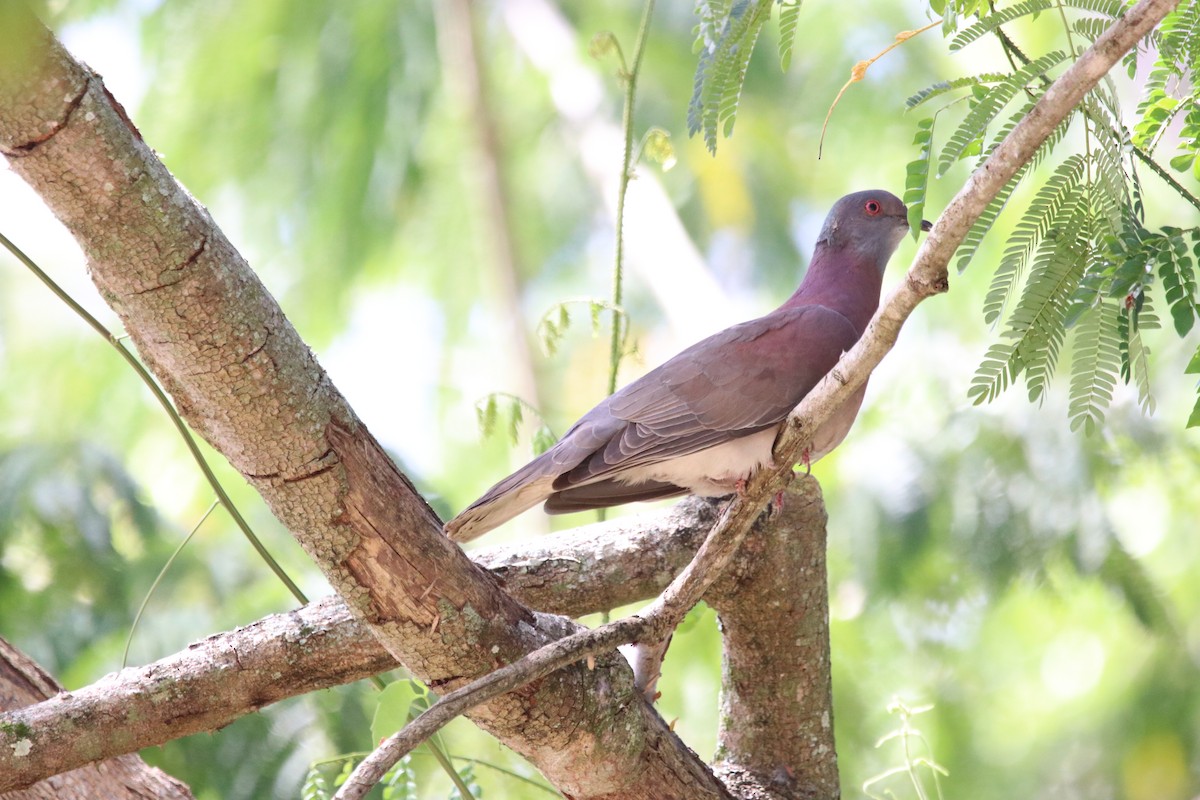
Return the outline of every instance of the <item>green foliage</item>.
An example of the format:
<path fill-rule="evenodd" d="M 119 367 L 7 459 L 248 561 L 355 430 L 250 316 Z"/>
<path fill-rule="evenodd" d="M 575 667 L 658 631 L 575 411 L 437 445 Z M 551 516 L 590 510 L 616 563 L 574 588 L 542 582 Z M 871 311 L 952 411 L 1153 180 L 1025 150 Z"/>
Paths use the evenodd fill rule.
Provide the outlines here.
<path fill-rule="evenodd" d="M 447 800 L 466 800 L 469 798 L 482 798 L 483 792 L 476 779 L 473 762 L 468 762 L 460 769 L 459 774 L 467 791 L 465 794 L 457 785 L 451 790 Z"/>
<path fill-rule="evenodd" d="M 792 52 L 794 47 L 802 0 L 780 0 L 779 28 L 780 32 L 779 53 L 781 69 L 786 72 L 790 65 Z"/>
<path fill-rule="evenodd" d="M 888 713 L 900 717 L 900 726 L 884 735 L 876 742 L 876 749 L 894 741 L 900 743 L 902 763 L 888 769 L 864 782 L 861 790 L 875 800 L 898 797 L 893 790 L 885 789 L 883 794 L 876 794 L 875 786 L 897 775 L 906 775 L 916 796 L 922 800 L 929 796 L 918 768 L 926 768 L 932 776 L 935 794 L 939 800 L 943 797 L 939 776 L 949 776 L 948 771 L 930 756 L 913 756 L 913 742 L 924 748 L 927 753 L 933 750 L 923 733 L 911 723 L 912 717 L 934 710 L 932 705 L 911 707 L 899 700 L 893 700 L 888 707 Z"/>
<path fill-rule="evenodd" d="M 908 208 L 908 219 L 914 240 L 918 237 L 924 215 L 925 204 L 928 187 L 930 155 L 935 121 L 933 117 L 918 121 L 914 142 L 920 149 L 917 157 L 906 166 L 906 187 L 903 199 Z"/>
<path fill-rule="evenodd" d="M 1064 210 L 1077 203 L 1082 192 L 1085 169 L 1088 163 L 1084 156 L 1074 155 L 1062 163 L 1039 190 L 1034 200 L 1028 207 L 1013 233 L 1008 240 L 1008 246 L 997 268 L 983 306 L 984 321 L 988 323 L 996 322 L 1009 296 L 1020 283 L 1025 267 L 1036 246 L 1040 244 L 1050 230 L 1060 223 Z"/>
<path fill-rule="evenodd" d="M 759 35 L 770 14 L 771 7 L 777 2 L 781 5 L 780 22 L 781 31 L 780 58 L 785 69 L 789 66 L 801 0 L 697 0 L 697 12 L 699 19 L 695 48 L 699 55 L 687 117 L 689 135 L 702 134 L 709 151 L 715 154 L 719 130 L 728 138 L 732 132 L 750 58 Z"/>
<path fill-rule="evenodd" d="M 536 330 L 539 342 L 547 355 L 555 355 L 561 341 L 570 327 L 572 318 L 570 312 L 570 306 L 583 305 L 588 312 L 593 336 L 599 336 L 602 332 L 602 316 L 606 311 L 617 317 L 622 330 L 621 339 L 623 343 L 628 335 L 629 321 L 625 310 L 606 300 L 586 298 L 578 298 L 555 303 L 545 312 L 539 321 Z"/>
<path fill-rule="evenodd" d="M 1053 0 L 1025 0 L 984 16 L 977 22 L 960 31 L 950 42 L 949 49 L 955 51 L 960 49 L 997 29 L 1002 25 L 1023 16 L 1040 13 L 1053 7 Z"/>
<path fill-rule="evenodd" d="M 430 706 L 431 702 L 428 690 L 415 680 L 408 679 L 394 681 L 388 684 L 378 696 L 375 712 L 371 725 L 371 741 L 378 742 L 396 733 L 415 717 Z"/>
<path fill-rule="evenodd" d="M 1111 303 L 1101 302 L 1087 310 L 1076 324 L 1075 333 L 1077 340 L 1073 363 L 1068 414 L 1071 420 L 1072 431 L 1083 427 L 1088 436 L 1095 433 L 1103 421 L 1105 411 L 1111 401 L 1121 363 L 1116 325 L 1117 314 Z"/>
<path fill-rule="evenodd" d="M 911 110 L 934 98 L 955 90 L 998 83 L 1007 79 L 1007 74 L 1003 73 L 990 72 L 974 76 L 968 76 L 938 82 L 910 96 L 905 102 L 906 108 Z"/>
<path fill-rule="evenodd" d="M 381 782 L 384 800 L 419 800 L 418 786 L 415 771 L 413 767 L 411 754 L 406 754 L 385 775 Z"/>
<path fill-rule="evenodd" d="M 1133 128 L 1125 127 L 1112 79 L 1103 80 L 979 217 L 959 252 L 958 267 L 964 269 L 1009 200 L 1017 183 L 1063 142 L 1069 126 L 1084 128 L 1084 151 L 1065 156 L 1038 189 L 1031 203 L 1023 210 L 994 273 L 983 306 L 984 321 L 997 324 L 1014 295 L 1020 298 L 1003 328 L 1000 341 L 989 348 L 968 391 L 975 403 L 994 400 L 1008 385 L 1023 376 L 1030 401 L 1041 401 L 1068 335 L 1075 343 L 1068 413 L 1073 428 L 1095 433 L 1113 396 L 1117 376 L 1135 384 L 1141 406 L 1153 408 L 1149 377 L 1149 353 L 1140 332 L 1157 320 L 1149 310 L 1149 291 L 1162 291 L 1178 335 L 1189 333 L 1199 312 L 1194 257 L 1184 241 L 1200 231 L 1165 228 L 1157 235 L 1145 228 L 1136 159 L 1165 176 L 1151 154 L 1175 115 L 1197 104 L 1166 92 L 1168 79 L 1194 74 L 1200 27 L 1192 24 L 1198 3 L 1182 5 L 1160 30 L 1160 55 Z M 1024 0 L 982 16 L 953 36 L 952 51 L 990 34 L 996 36 L 1015 67 L 1007 76 L 987 75 L 938 83 L 909 98 L 910 107 L 965 91 L 969 109 L 936 157 L 941 175 L 957 160 L 978 150 L 989 153 L 1027 112 L 1050 79 L 1047 72 L 1067 58 L 1063 50 L 1034 58 L 1027 57 L 1001 29 L 1003 24 L 1061 6 L 1048 0 Z M 1090 15 L 1067 25 L 1069 30 L 1094 39 L 1125 10 L 1118 0 L 1076 0 L 1060 4 Z M 926 163 L 934 158 L 926 121 L 920 122 L 916 139 L 920 154 L 909 166 L 910 201 L 923 201 Z M 1020 91 L 1031 98 L 983 148 L 987 127 Z M 1193 144 L 1185 136 L 1171 167 L 1190 170 Z M 1200 201 L 1175 181 L 1168 181 L 1184 200 L 1200 208 Z M 1116 304 L 1106 298 L 1126 298 L 1130 301 Z M 1046 24 L 1061 24 L 1054 14 Z"/>
<path fill-rule="evenodd" d="M 1009 104 L 1016 94 L 1030 83 L 1045 76 L 1048 71 L 1065 59 L 1063 51 L 1054 51 L 1025 65 L 997 85 L 985 91 L 978 86 L 972 88 L 981 93 L 972 104 L 972 108 L 944 146 L 938 161 L 938 174 L 942 175 L 957 159 L 972 152 L 978 152 L 978 146 L 986 128 L 1001 111 Z"/>
<path fill-rule="evenodd" d="M 536 408 L 523 399 L 507 393 L 494 392 L 487 395 L 476 403 L 477 420 L 481 433 L 485 438 L 496 435 L 500 430 L 504 430 L 510 442 L 515 445 L 519 440 L 519 433 L 527 413 L 533 415 L 539 422 L 534 432 L 531 444 L 535 456 L 544 452 L 557 442 L 557 437 Z"/>

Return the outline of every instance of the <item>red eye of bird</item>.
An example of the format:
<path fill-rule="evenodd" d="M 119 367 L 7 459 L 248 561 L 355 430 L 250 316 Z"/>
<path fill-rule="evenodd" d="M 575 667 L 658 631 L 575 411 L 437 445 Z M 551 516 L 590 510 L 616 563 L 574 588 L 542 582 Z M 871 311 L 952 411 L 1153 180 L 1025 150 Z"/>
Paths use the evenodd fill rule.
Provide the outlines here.
<path fill-rule="evenodd" d="M 881 207 L 880 203 L 874 200 L 868 200 L 864 207 L 867 214 L 873 216 L 877 215 L 881 212 Z"/>

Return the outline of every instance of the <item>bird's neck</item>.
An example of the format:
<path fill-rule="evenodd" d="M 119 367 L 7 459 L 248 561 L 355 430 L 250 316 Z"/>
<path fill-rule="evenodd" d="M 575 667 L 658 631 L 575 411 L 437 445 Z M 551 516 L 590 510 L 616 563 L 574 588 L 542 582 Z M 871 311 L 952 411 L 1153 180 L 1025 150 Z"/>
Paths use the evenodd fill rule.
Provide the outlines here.
<path fill-rule="evenodd" d="M 861 334 L 878 307 L 882 281 L 882 270 L 876 260 L 843 250 L 835 251 L 820 243 L 799 287 L 781 308 L 789 308 L 807 305 L 821 305 L 837 311 L 847 318 Z"/>

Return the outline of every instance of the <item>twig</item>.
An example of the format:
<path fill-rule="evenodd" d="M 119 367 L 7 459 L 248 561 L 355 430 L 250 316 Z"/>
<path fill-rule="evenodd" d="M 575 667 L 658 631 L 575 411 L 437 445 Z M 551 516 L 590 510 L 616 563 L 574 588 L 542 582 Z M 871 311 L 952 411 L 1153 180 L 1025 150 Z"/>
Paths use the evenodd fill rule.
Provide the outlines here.
<path fill-rule="evenodd" d="M 631 178 L 633 142 L 633 112 L 637 83 L 655 1 L 647 0 L 638 32 L 631 67 L 621 72 L 625 84 L 622 122 L 624 137 L 624 143 L 615 219 L 615 246 L 612 291 L 612 325 L 610 337 L 610 367 L 606 394 L 612 395 L 616 390 L 624 337 L 621 332 L 622 316 L 616 312 L 621 307 L 623 288 L 624 249 L 623 230 L 625 199 Z M 621 60 L 624 66 L 623 54 Z"/>
<path fill-rule="evenodd" d="M 841 88 L 828 109 L 822 128 L 818 143 L 818 159 L 820 159 L 823 151 L 823 143 L 826 131 L 834 110 L 845 93 L 853 83 L 861 81 L 872 64 L 894 49 L 913 37 L 938 26 L 943 23 L 940 19 L 918 29 L 902 31 L 896 35 L 894 41 L 888 46 L 871 58 L 859 61 L 851 68 L 851 76 Z"/>
<path fill-rule="evenodd" d="M 657 598 L 638 614 L 556 640 L 524 657 L 445 695 L 400 731 L 387 739 L 369 756 L 361 762 L 335 796 L 335 800 L 359 800 L 406 754 L 445 725 L 471 708 L 597 653 L 609 650 L 618 645 L 646 639 L 657 640 L 674 629 L 731 561 L 761 507 L 735 499 L 727 508 L 689 564 Z"/>
<path fill-rule="evenodd" d="M 161 387 L 133 352 L 99 320 L 85 309 L 14 243 L 1 233 L 0 244 L 7 249 L 77 315 L 112 346 L 144 383 L 167 414 L 220 503 L 262 559 L 300 604 L 308 604 L 308 599 L 261 542 L 241 514 L 221 484 L 200 450 L 189 428 Z"/>

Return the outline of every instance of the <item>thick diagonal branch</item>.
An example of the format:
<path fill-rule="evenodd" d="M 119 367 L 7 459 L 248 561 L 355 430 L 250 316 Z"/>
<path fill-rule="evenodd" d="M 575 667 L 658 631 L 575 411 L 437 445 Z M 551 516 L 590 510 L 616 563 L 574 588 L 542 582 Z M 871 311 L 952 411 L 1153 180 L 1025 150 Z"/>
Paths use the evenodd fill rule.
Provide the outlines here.
<path fill-rule="evenodd" d="M 117 312 L 142 358 L 167 390 L 188 423 L 246 477 L 322 570 L 351 610 L 395 658 L 423 680 L 449 690 L 575 630 L 570 622 L 530 612 L 441 534 L 440 522 L 354 414 L 262 284 L 206 212 L 169 174 L 94 73 L 72 59 L 19 2 L 0 2 L 0 150 L 15 172 L 35 189 L 78 241 L 102 296 Z M 622 658 L 599 659 L 597 669 L 571 668 L 472 711 L 473 720 L 534 763 L 556 786 L 577 797 L 721 796 L 721 785 L 644 704 L 628 701 L 635 691 Z M 32 732 L 33 747 L 42 746 L 41 731 Z"/>
<path fill-rule="evenodd" d="M 0 794 L 90 762 L 132 752 L 194 733 L 217 730 L 241 717 L 287 697 L 367 678 L 400 666 L 338 598 L 332 596 L 290 613 L 272 615 L 246 627 L 212 636 L 173 655 L 143 667 L 126 669 L 67 695 L 32 704 L 13 704 L 0 717 L 0 730 L 30 729 L 44 732 L 39 748 L 0 748 Z M 576 617 L 653 597 L 689 562 L 716 516 L 713 503 L 690 497 L 671 509 L 584 527 L 544 537 L 526 545 L 484 548 L 472 556 L 505 582 L 505 589 L 533 608 Z"/>

